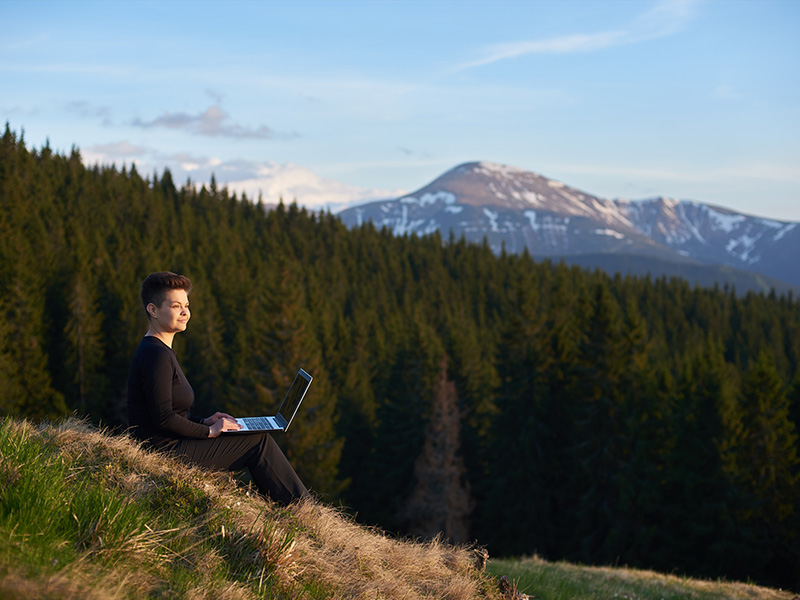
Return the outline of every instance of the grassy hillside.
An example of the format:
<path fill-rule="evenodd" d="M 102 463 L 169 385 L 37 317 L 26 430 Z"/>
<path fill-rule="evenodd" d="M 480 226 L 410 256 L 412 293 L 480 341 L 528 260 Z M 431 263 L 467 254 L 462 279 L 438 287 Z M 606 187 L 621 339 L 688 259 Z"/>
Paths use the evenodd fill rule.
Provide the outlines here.
<path fill-rule="evenodd" d="M 263 500 L 229 474 L 213 473 L 186 466 L 164 456 L 143 450 L 128 438 L 109 435 L 77 420 L 37 427 L 26 421 L 7 419 L 0 426 L 0 597 L 8 599 L 213 598 L 398 598 L 497 599 L 505 597 L 497 578 L 476 568 L 473 549 L 434 542 L 421 543 L 395 539 L 377 530 L 362 527 L 333 508 L 311 502 L 284 508 Z M 791 598 L 788 594 L 746 586 L 706 584 L 648 574 L 639 577 L 626 570 L 591 569 L 533 561 L 492 561 L 490 572 L 507 573 L 536 598 L 594 598 L 600 589 L 603 597 L 652 598 Z"/>
<path fill-rule="evenodd" d="M 510 560 L 491 560 L 488 571 L 509 577 L 521 593 L 528 594 L 539 600 L 587 600 L 610 599 L 651 600 L 800 600 L 800 598 L 786 591 L 770 589 L 742 583 L 721 581 L 707 581 L 657 573 L 651 571 L 614 567 L 594 567 L 580 566 L 563 562 L 551 563 L 536 557 Z"/>
<path fill-rule="evenodd" d="M 500 598 L 494 578 L 477 571 L 471 549 L 436 543 L 405 543 L 354 523 L 334 509 L 311 502 L 285 509 L 263 500 L 226 474 L 212 474 L 143 450 L 128 438 L 109 436 L 75 420 L 38 429 L 27 422 L 7 419 L 0 429 L 0 598 L 190 598 L 460 598 Z"/>

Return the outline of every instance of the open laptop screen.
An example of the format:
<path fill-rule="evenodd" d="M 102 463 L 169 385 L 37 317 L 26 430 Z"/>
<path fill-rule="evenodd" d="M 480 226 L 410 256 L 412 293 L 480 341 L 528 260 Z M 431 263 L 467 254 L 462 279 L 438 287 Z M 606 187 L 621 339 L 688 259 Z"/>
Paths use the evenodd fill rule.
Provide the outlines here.
<path fill-rule="evenodd" d="M 285 398 L 278 411 L 278 417 L 285 422 L 284 427 L 287 429 L 294 417 L 307 391 L 312 379 L 311 375 L 302 369 L 300 369 Z"/>

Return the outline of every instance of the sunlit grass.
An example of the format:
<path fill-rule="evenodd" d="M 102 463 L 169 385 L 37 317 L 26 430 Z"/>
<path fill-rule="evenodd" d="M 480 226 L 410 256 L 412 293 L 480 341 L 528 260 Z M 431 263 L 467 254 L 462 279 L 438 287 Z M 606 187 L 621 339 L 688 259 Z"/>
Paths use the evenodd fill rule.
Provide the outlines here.
<path fill-rule="evenodd" d="M 105 446 L 96 438 L 82 437 L 79 430 L 37 429 L 28 424 L 7 420 L 0 428 L 0 533 L 0 574 L 11 577 L 16 596 L 33 598 L 44 592 L 36 583 L 63 579 L 84 581 L 77 589 L 107 587 L 110 581 L 122 583 L 121 597 L 167 596 L 172 597 L 230 597 L 235 590 L 247 590 L 247 597 L 272 597 L 283 588 L 274 576 L 292 539 L 291 531 L 277 531 L 272 521 L 256 522 L 244 533 L 232 508 L 223 497 L 212 496 L 196 472 L 152 473 L 145 477 L 133 470 L 124 447 Z M 139 467 L 147 469 L 164 460 L 156 455 L 148 455 L 128 441 L 133 457 L 143 458 Z M 226 478 L 214 475 L 209 480 L 217 486 Z M 28 587 L 19 583 L 27 579 Z"/>
<path fill-rule="evenodd" d="M 500 598 L 494 579 L 475 568 L 471 549 L 434 542 L 423 543 L 402 541 L 361 526 L 334 509 L 311 501 L 284 508 L 264 500 L 230 476 L 187 466 L 171 458 L 146 451 L 127 437 L 107 435 L 75 419 L 60 425 L 38 427 L 9 418 L 0 424 L 0 598 L 49 598 L 90 600 L 94 598 L 282 598 L 286 599 L 389 598 L 448 598 L 456 600 Z"/>
<path fill-rule="evenodd" d="M 790 593 L 739 583 L 720 581 L 706 581 L 661 574 L 649 571 L 615 567 L 589 567 L 560 562 L 550 562 L 535 557 L 520 559 L 492 559 L 487 569 L 498 576 L 506 575 L 516 584 L 519 591 L 533 596 L 538 600 L 593 600 L 600 599 L 653 600 L 791 600 L 794 596 Z"/>

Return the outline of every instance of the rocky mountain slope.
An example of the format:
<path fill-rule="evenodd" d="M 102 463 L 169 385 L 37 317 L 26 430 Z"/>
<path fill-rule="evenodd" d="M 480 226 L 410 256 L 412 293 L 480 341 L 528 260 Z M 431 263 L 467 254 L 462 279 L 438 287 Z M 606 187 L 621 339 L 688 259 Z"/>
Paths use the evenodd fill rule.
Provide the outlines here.
<path fill-rule="evenodd" d="M 800 228 L 798 224 L 759 218 L 700 203 L 660 198 L 636 201 L 602 199 L 537 174 L 512 167 L 484 162 L 473 162 L 457 166 L 418 191 L 396 199 L 374 202 L 344 210 L 339 215 L 346 224 L 354 227 L 370 219 L 377 227 L 385 226 L 398 235 L 413 233 L 421 235 L 438 231 L 479 242 L 485 238 L 495 251 L 521 252 L 526 248 L 534 257 L 562 257 L 573 263 L 579 257 L 602 257 L 603 268 L 613 268 L 613 256 L 640 257 L 653 264 L 652 275 L 662 275 L 666 263 L 673 272 L 676 265 L 716 267 L 727 266 L 718 277 L 720 284 L 729 281 L 732 268 L 761 274 L 752 288 L 800 286 Z"/>
<path fill-rule="evenodd" d="M 626 211 L 629 219 L 636 228 L 656 242 L 705 264 L 721 264 L 757 272 L 783 280 L 796 286 L 800 286 L 800 230 L 799 223 L 778 221 L 741 214 L 727 209 L 695 202 L 671 200 L 662 198 L 637 202 L 619 203 Z"/>

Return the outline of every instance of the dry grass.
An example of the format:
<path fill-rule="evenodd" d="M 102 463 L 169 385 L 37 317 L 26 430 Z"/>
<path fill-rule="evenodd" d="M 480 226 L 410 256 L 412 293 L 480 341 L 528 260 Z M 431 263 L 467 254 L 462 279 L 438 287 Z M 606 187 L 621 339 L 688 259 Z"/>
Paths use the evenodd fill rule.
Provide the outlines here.
<path fill-rule="evenodd" d="M 67 541 L 81 550 L 70 564 L 42 570 L 4 560 L 0 567 L 0 598 L 59 598 L 89 600 L 162 597 L 246 599 L 260 597 L 358 599 L 446 599 L 501 598 L 494 578 L 475 569 L 472 548 L 454 546 L 437 541 L 423 543 L 395 539 L 377 530 L 359 525 L 336 509 L 310 500 L 284 508 L 265 500 L 227 473 L 216 473 L 183 464 L 173 458 L 146 450 L 127 436 L 112 436 L 78 420 L 70 419 L 62 423 L 35 427 L 27 422 L 10 421 L 17 439 L 37 439 L 52 450 L 55 463 L 60 463 L 71 483 L 90 477 L 126 500 L 130 507 L 158 502 L 190 517 L 174 527 L 165 527 L 163 523 L 143 522 L 112 543 L 112 530 L 127 516 L 126 506 L 107 505 L 78 529 L 80 538 Z M 11 481 L 18 466 L 0 453 L 0 476 Z M 224 575 L 237 570 L 247 573 L 236 577 Z M 13 532 L 7 532 L 13 545 Z"/>
<path fill-rule="evenodd" d="M 377 529 L 361 526 L 337 509 L 310 500 L 285 507 L 266 501 L 231 475 L 188 466 L 171 457 L 145 450 L 127 436 L 113 436 L 75 419 L 38 427 L 24 421 L 7 420 L 0 428 L 0 599 L 120 600 L 146 598 L 166 598 L 242 600 L 256 598 L 307 599 L 503 599 L 496 577 L 476 570 L 474 548 L 449 545 L 438 540 L 425 542 L 396 539 Z M 792 600 L 792 594 L 743 584 L 694 580 L 629 569 L 585 567 L 534 559 L 490 561 L 490 571 L 519 582 L 519 588 L 538 600 L 617 598 L 645 600 L 709 599 L 750 600 Z M 6 491 L 26 484 L 32 460 L 43 473 L 51 472 L 52 499 L 41 519 L 63 525 L 65 518 L 72 527 L 70 536 L 48 536 L 49 522 L 17 528 L 7 517 Z M 48 490 L 40 490 L 41 497 L 30 501 L 45 503 Z M 95 498 L 86 500 L 80 513 L 79 494 Z"/>
<path fill-rule="evenodd" d="M 471 549 L 444 544 L 437 540 L 426 543 L 396 540 L 376 530 L 371 530 L 352 522 L 333 509 L 306 502 L 294 509 L 293 516 L 309 534 L 299 538 L 296 550 L 304 559 L 303 566 L 336 590 L 345 598 L 438 598 L 456 600 L 485 597 L 486 579 L 479 576 L 474 564 L 474 556 Z"/>

